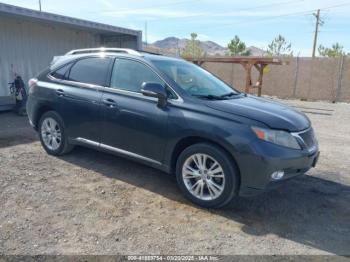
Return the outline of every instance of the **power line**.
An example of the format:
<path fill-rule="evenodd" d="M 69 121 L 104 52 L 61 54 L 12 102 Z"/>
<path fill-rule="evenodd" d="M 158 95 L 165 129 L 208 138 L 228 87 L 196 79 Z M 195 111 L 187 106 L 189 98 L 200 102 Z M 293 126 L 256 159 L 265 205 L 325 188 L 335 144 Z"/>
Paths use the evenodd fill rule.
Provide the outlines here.
<path fill-rule="evenodd" d="M 110 12 L 108 13 L 115 12 L 123 12 L 139 10 L 147 10 L 151 9 L 167 7 L 172 6 L 184 4 L 188 4 L 186 3 L 201 1 L 199 0 L 184 0 L 186 1 L 181 1 L 169 3 L 167 4 L 150 6 L 146 7 L 128 8 L 119 8 L 115 10 L 104 10 L 88 12 L 89 13 L 97 13 Z"/>
<path fill-rule="evenodd" d="M 263 21 L 272 20 L 281 18 L 286 17 L 304 15 L 309 15 L 318 10 L 312 9 L 310 10 L 302 11 L 285 14 L 267 17 L 266 17 L 259 19 L 255 19 L 254 21 L 250 21 L 248 22 L 244 21 L 232 23 L 227 23 L 219 25 L 210 26 L 205 26 L 205 29 L 210 28 L 221 28 L 236 25 L 244 24 L 255 23 Z M 350 2 L 346 2 L 341 4 L 320 8 L 320 10 L 327 10 L 331 9 L 345 6 L 350 5 Z"/>
<path fill-rule="evenodd" d="M 306 0 L 292 0 L 294 1 L 278 2 L 268 4 L 260 5 L 252 7 L 243 8 L 243 9 L 234 10 L 234 12 L 248 11 L 251 10 L 259 9 L 263 8 L 268 7 L 278 6 L 291 4 L 294 3 L 303 2 Z M 165 20 L 174 19 L 178 19 L 178 17 L 167 17 L 165 18 L 159 18 L 150 20 L 152 21 L 152 22 L 161 20 L 161 21 Z M 191 18 L 200 16 L 200 14 L 195 14 L 197 15 L 191 15 L 183 17 L 180 18 L 182 19 Z M 222 13 L 221 16 L 222 16 L 226 13 Z M 206 10 L 208 9 L 203 9 Z M 226 14 L 228 14 L 227 12 Z"/>
<path fill-rule="evenodd" d="M 288 0 L 290 1 L 281 2 L 277 2 L 268 4 L 260 5 L 252 7 L 242 8 L 244 9 L 235 10 L 235 12 L 247 11 L 251 10 L 258 9 L 275 6 L 287 5 L 293 3 L 299 2 L 303 2 L 306 0 L 291 0 L 293 1 Z M 155 19 L 150 20 L 150 22 L 158 21 L 162 21 L 172 19 L 174 19 L 174 17 L 169 17 L 165 18 L 161 18 Z M 184 18 L 187 19 L 189 18 L 198 17 L 198 15 L 189 15 L 191 16 L 182 17 L 181 19 L 183 20 Z M 147 35 L 147 32 L 146 33 Z"/>
<path fill-rule="evenodd" d="M 292 4 L 290 3 L 303 2 L 306 0 L 294 0 L 290 1 L 291 0 L 283 2 L 278 2 L 267 4 L 251 7 L 244 8 L 239 10 L 235 10 L 235 12 L 246 11 L 263 8 L 266 7 L 278 6 Z M 170 17 L 169 17 L 167 18 L 163 18 L 153 19 L 149 21 L 152 22 L 161 20 L 162 21 L 170 19 L 175 19 Z M 192 16 L 182 17 L 182 19 L 187 18 L 197 17 L 199 15 L 190 15 Z M 147 35 L 147 30 L 146 33 L 145 31 L 146 35 Z M 147 40 L 146 41 L 147 43 Z"/>
<path fill-rule="evenodd" d="M 185 0 L 187 1 L 182 1 L 171 3 L 160 5 L 144 7 L 130 8 L 122 8 L 114 10 L 109 9 L 109 10 L 92 11 L 87 13 L 102 13 L 125 12 L 129 11 L 131 12 L 137 10 L 147 10 L 157 8 L 161 8 L 165 7 L 178 5 L 185 4 L 192 2 L 199 2 L 202 0 Z M 258 9 L 268 7 L 278 6 L 292 4 L 292 3 L 305 2 L 305 0 L 292 0 L 294 1 L 289 0 L 289 1 L 282 2 L 278 2 L 251 7 L 235 10 L 235 12 L 246 11 Z M 152 19 L 152 23 L 154 21 L 162 20 L 175 19 L 179 19 L 178 17 L 166 17 L 164 18 L 160 18 Z M 188 18 L 198 17 L 200 15 L 191 15 L 187 16 L 181 17 L 181 19 Z"/>
<path fill-rule="evenodd" d="M 305 11 L 301 12 L 297 12 L 286 14 L 273 16 L 257 19 L 256 19 L 253 21 L 248 21 L 250 22 L 243 21 L 232 23 L 226 23 L 218 25 L 212 26 L 205 26 L 206 30 L 208 28 L 218 28 L 229 27 L 235 25 L 246 24 L 259 22 L 263 21 L 272 20 L 279 18 L 288 17 L 292 16 L 305 15 L 310 14 L 310 11 Z"/>
<path fill-rule="evenodd" d="M 238 10 L 236 11 L 247 11 L 251 10 L 258 9 L 266 7 L 278 6 L 292 4 L 290 3 L 303 2 L 306 0 L 298 0 L 300 1 L 295 0 L 294 1 L 278 2 L 267 4 L 251 7 L 246 8 Z"/>
<path fill-rule="evenodd" d="M 340 7 L 346 6 L 350 5 L 350 2 L 346 2 L 341 4 L 325 7 L 324 8 L 320 8 L 320 10 L 327 10 Z M 312 10 L 315 11 L 317 10 Z"/>

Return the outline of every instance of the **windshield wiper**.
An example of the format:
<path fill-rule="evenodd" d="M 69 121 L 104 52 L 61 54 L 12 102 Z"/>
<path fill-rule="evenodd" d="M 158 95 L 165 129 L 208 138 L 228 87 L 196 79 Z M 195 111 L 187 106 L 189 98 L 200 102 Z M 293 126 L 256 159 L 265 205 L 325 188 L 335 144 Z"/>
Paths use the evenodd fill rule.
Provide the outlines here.
<path fill-rule="evenodd" d="M 210 100 L 223 100 L 226 98 L 224 97 L 213 95 L 192 95 L 192 96 L 200 98 L 202 98 Z"/>
<path fill-rule="evenodd" d="M 206 95 L 197 95 L 193 94 L 192 96 L 199 97 L 197 98 L 202 98 L 212 100 L 224 100 L 232 96 L 238 95 L 240 93 L 229 92 L 231 93 L 224 94 L 219 96 L 215 95 L 210 95 L 212 94 Z"/>
<path fill-rule="evenodd" d="M 240 94 L 238 93 L 231 92 L 226 94 L 220 95 L 221 98 L 224 98 L 234 96 Z"/>

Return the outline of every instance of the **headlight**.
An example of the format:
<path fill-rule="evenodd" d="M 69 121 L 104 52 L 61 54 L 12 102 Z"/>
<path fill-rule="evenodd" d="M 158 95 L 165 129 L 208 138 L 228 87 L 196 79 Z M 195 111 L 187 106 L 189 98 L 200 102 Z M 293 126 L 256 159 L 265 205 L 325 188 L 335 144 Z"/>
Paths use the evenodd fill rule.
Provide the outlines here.
<path fill-rule="evenodd" d="M 290 134 L 289 132 L 278 130 L 266 129 L 258 127 L 252 127 L 252 129 L 256 135 L 259 139 L 279 145 L 290 148 L 297 149 L 301 149 L 301 148 L 298 142 L 295 137 Z"/>

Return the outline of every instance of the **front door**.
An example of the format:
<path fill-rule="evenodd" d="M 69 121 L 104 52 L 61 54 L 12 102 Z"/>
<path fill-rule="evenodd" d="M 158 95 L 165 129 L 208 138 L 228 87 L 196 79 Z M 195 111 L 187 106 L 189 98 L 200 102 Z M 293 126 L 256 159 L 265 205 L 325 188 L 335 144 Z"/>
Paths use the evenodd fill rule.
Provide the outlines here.
<path fill-rule="evenodd" d="M 142 63 L 132 59 L 123 59 L 119 58 L 115 60 L 112 72 L 110 87 L 106 89 L 102 97 L 101 106 L 101 110 L 103 117 L 103 125 L 101 141 L 101 146 L 120 153 L 158 164 L 162 163 L 163 150 L 164 150 L 167 128 L 167 120 L 168 116 L 167 109 L 157 107 L 157 99 L 144 96 L 140 93 L 142 82 L 148 82 L 165 84 L 151 68 Z"/>

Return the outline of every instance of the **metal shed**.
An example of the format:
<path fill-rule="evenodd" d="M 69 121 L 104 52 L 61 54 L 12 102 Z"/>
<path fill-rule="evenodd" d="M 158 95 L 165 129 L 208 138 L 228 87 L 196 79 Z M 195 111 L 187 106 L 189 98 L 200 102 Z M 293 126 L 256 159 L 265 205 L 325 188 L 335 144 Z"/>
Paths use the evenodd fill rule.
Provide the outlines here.
<path fill-rule="evenodd" d="M 9 92 L 8 83 L 13 81 L 15 73 L 21 76 L 26 84 L 28 79 L 36 75 L 42 70 L 47 67 L 54 56 L 63 54 L 72 49 L 96 47 L 104 46 L 109 47 L 120 47 L 141 50 L 142 46 L 142 31 L 133 30 L 99 23 L 79 19 L 45 12 L 41 12 L 16 6 L 0 3 L 0 110 L 8 108 L 9 98 Z"/>

